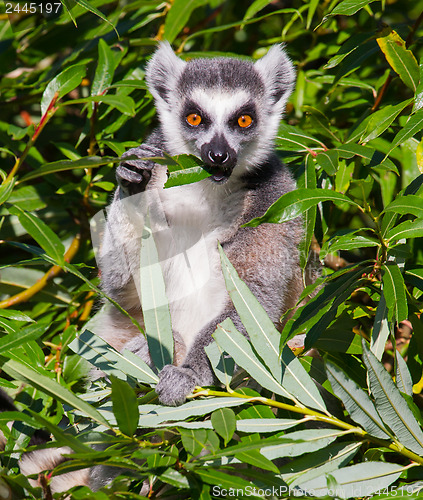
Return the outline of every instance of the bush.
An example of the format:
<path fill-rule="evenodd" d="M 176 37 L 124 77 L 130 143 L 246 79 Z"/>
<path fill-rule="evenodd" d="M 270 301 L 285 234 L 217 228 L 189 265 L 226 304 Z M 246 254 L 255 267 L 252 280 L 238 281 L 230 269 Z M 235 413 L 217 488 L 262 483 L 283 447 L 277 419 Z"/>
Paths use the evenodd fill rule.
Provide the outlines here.
<path fill-rule="evenodd" d="M 81 486 L 53 498 L 142 498 L 140 488 L 147 479 L 149 498 L 161 494 L 186 498 L 298 496 L 303 489 L 311 496 L 364 497 L 376 493 L 379 499 L 400 495 L 417 498 L 423 484 L 422 378 L 423 348 L 423 198 L 423 110 L 422 13 L 414 0 L 303 2 L 207 0 L 194 2 L 146 0 L 107 1 L 61 0 L 63 7 L 55 16 L 46 12 L 5 14 L 11 3 L 2 5 L 0 59 L 2 183 L 0 187 L 2 246 L 0 321 L 1 386 L 13 397 L 22 413 L 1 413 L 0 426 L 8 441 L 2 456 L 1 486 L 19 498 L 52 498 L 46 474 L 41 489 L 32 487 L 19 472 L 17 460 L 36 428 L 48 428 L 58 445 L 70 446 L 75 452 L 53 475 L 98 463 L 128 469 L 110 486 L 96 494 Z M 248 342 L 228 320 L 220 325 L 207 352 L 225 389 L 198 389 L 191 401 L 176 409 L 159 406 L 153 389 L 158 376 L 134 356 L 118 353 L 91 333 L 87 321 L 93 314 L 98 281 L 88 221 L 107 204 L 114 187 L 114 167 L 125 150 L 140 143 L 155 125 L 154 106 L 143 81 L 145 64 L 158 39 L 168 39 L 183 58 L 229 54 L 261 57 L 270 44 L 284 42 L 297 68 L 297 84 L 277 140 L 277 150 L 297 176 L 298 190 L 281 197 L 259 221 L 278 223 L 303 215 L 306 232 L 301 264 L 304 270 L 310 247 L 325 264 L 322 276 L 303 293 L 311 299 L 296 310 L 280 335 L 221 252 L 226 283 L 238 284 L 231 297 L 251 338 Z M 99 362 L 109 378 L 87 385 L 88 361 Z M 305 332 L 305 348 L 292 351 L 285 342 Z M 90 449 L 92 443 L 113 445 L 106 452 Z M 233 377 L 233 362 L 224 352 L 246 371 Z"/>

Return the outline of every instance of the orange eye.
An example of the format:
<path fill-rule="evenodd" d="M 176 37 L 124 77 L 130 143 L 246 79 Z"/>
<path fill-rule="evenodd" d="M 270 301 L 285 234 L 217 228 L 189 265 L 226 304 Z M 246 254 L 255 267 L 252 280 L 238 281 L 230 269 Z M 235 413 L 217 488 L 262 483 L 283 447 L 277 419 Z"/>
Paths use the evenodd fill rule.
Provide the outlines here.
<path fill-rule="evenodd" d="M 249 115 L 241 115 L 238 119 L 238 124 L 241 128 L 245 128 L 249 127 L 252 123 L 252 117 Z"/>
<path fill-rule="evenodd" d="M 186 122 L 187 120 L 188 124 L 194 127 L 198 126 L 202 122 L 202 118 L 199 114 L 195 113 L 190 113 L 186 118 Z"/>

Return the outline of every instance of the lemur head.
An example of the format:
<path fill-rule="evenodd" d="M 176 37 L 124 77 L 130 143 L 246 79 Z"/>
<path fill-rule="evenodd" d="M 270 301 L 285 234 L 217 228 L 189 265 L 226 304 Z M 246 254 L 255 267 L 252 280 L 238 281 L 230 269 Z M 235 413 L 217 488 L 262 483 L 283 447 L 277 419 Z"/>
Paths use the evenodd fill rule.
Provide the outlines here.
<path fill-rule="evenodd" d="M 281 45 L 272 46 L 266 55 L 254 63 L 244 60 L 222 57 L 210 59 L 201 58 L 185 62 L 176 56 L 168 43 L 161 43 L 147 66 L 146 79 L 150 92 L 154 96 L 168 153 L 172 155 L 183 154 L 193 154 L 201 157 L 212 173 L 211 180 L 223 184 L 234 172 L 234 177 L 242 174 L 265 162 L 273 150 L 276 133 L 288 98 L 294 86 L 295 74 L 292 64 Z"/>

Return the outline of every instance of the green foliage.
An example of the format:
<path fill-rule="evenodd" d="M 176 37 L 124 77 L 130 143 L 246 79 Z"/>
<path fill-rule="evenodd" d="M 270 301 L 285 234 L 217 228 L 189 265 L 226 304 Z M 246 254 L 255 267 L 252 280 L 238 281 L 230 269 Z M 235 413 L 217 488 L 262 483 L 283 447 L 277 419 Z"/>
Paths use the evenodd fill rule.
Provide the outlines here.
<path fill-rule="evenodd" d="M 423 305 L 423 83 L 422 14 L 415 0 L 368 1 L 336 0 L 329 2 L 294 0 L 287 5 L 267 0 L 242 2 L 215 0 L 62 1 L 64 12 L 55 18 L 32 14 L 8 17 L 0 5 L 1 178 L 0 193 L 1 262 L 0 303 L 0 384 L 15 400 L 20 411 L 0 413 L 0 428 L 7 440 L 2 456 L 0 488 L 13 491 L 14 498 L 51 498 L 48 483 L 36 489 L 19 472 L 17 460 L 35 429 L 44 428 L 53 434 L 57 446 L 69 446 L 75 453 L 55 469 L 52 476 L 100 463 L 126 469 L 112 484 L 96 494 L 81 486 L 53 498 L 139 498 L 149 484 L 151 497 L 164 494 L 203 500 L 239 488 L 254 498 L 290 496 L 290 489 L 309 490 L 310 496 L 366 497 L 376 492 L 379 499 L 402 495 L 417 499 L 423 478 L 423 433 L 422 429 Z M 297 85 L 277 137 L 278 152 L 295 174 L 299 189 L 280 198 L 253 226 L 263 222 L 279 223 L 302 215 L 306 234 L 301 260 L 306 280 L 308 249 L 317 250 L 326 264 L 321 277 L 302 294 L 310 300 L 293 311 L 280 335 L 221 251 L 226 286 L 251 339 L 245 339 L 228 319 L 220 325 L 206 351 L 224 389 L 199 388 L 188 402 L 177 408 L 161 407 L 153 390 L 158 380 L 156 372 L 130 352 L 119 353 L 90 331 L 94 294 L 99 293 L 88 221 L 107 205 L 114 187 L 114 167 L 126 150 L 142 142 L 155 125 L 155 109 L 144 82 L 144 67 L 158 39 L 169 39 L 182 58 L 231 54 L 260 58 L 271 43 L 285 43 L 297 69 Z M 158 368 L 172 359 L 169 317 L 160 272 L 151 265 L 140 292 L 151 300 L 145 314 L 148 340 L 163 347 L 154 360 Z M 207 175 L 196 158 L 183 156 L 163 159 L 169 169 L 168 187 L 198 181 Z M 300 349 L 293 353 L 285 342 L 306 332 L 305 347 L 317 349 L 322 358 L 308 356 Z M 411 340 L 390 351 L 402 320 L 408 320 L 413 328 Z M 144 235 L 143 258 L 155 262 L 154 240 Z M 92 364 L 109 376 L 91 383 L 86 379 Z M 245 371 L 234 374 L 234 361 Z M 316 421 L 328 428 L 314 428 Z"/>

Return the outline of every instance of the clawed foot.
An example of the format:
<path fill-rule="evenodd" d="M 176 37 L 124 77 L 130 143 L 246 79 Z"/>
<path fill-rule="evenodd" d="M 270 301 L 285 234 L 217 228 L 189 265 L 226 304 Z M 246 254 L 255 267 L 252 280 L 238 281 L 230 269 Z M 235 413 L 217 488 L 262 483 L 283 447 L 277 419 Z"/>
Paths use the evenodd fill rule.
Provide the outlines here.
<path fill-rule="evenodd" d="M 161 403 L 168 406 L 177 406 L 185 402 L 187 395 L 191 393 L 198 384 L 197 378 L 192 369 L 188 368 L 179 367 L 172 365 L 167 365 L 162 370 L 159 375 L 160 380 L 155 389 Z"/>

